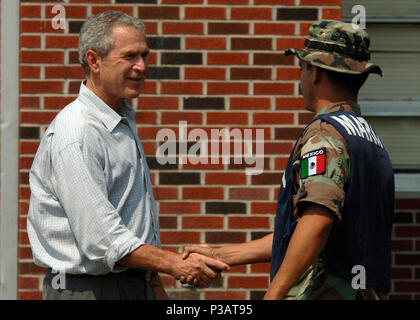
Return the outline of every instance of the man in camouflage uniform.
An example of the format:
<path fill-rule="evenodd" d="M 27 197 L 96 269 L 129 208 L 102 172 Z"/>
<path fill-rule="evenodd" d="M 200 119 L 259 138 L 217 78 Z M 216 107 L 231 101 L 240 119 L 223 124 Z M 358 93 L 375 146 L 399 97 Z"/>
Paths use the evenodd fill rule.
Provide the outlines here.
<path fill-rule="evenodd" d="M 365 119 L 361 117 L 357 100 L 358 92 L 370 73 L 383 74 L 377 65 L 369 63 L 369 36 L 364 30 L 338 21 L 322 21 L 311 26 L 309 38 L 305 42 L 305 49 L 287 49 L 285 55 L 293 54 L 298 58 L 302 73 L 300 86 L 306 109 L 315 113 L 314 119 L 302 132 L 297 140 L 290 156 L 279 193 L 274 233 L 260 239 L 239 245 L 217 248 L 193 246 L 185 249 L 184 257 L 193 252 L 203 253 L 220 259 L 230 265 L 271 261 L 271 283 L 264 299 L 385 299 L 390 287 L 391 241 L 392 219 L 394 207 L 394 183 L 391 162 L 383 144 Z M 192 279 L 181 279 L 188 282 Z"/>

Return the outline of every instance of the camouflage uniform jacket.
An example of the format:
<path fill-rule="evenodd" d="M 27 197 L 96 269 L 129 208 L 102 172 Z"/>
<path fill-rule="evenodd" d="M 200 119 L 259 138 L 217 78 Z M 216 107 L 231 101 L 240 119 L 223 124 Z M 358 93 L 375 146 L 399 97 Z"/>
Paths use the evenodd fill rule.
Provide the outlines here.
<path fill-rule="evenodd" d="M 350 159 L 345 140 L 333 126 L 320 120 L 315 120 L 306 130 L 297 141 L 293 156 L 293 168 L 301 168 L 301 159 L 315 150 L 325 149 L 325 171 L 319 174 L 302 177 L 301 170 L 292 173 L 296 177 L 293 188 L 293 214 L 297 221 L 302 213 L 302 204 L 307 203 L 315 203 L 327 207 L 334 215 L 336 224 L 341 221 L 345 195 L 345 186 L 350 176 Z M 355 299 L 357 292 L 352 287 L 349 281 L 334 274 L 327 266 L 322 251 L 319 256 L 290 291 L 286 299 Z M 340 111 L 350 111 L 360 114 L 360 108 L 357 104 L 349 102 L 340 102 L 325 107 L 315 116 Z M 370 287 L 360 293 L 365 298 L 377 298 L 376 294 Z"/>

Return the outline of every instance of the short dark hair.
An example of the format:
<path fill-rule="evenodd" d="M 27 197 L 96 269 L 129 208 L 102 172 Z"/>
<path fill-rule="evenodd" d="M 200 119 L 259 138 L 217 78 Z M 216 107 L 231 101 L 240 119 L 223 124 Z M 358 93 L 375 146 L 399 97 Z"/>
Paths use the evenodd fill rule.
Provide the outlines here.
<path fill-rule="evenodd" d="M 336 72 L 330 70 L 324 69 L 327 75 L 330 80 L 335 86 L 339 88 L 348 90 L 350 93 L 357 94 L 367 79 L 370 73 L 351 74 Z"/>
<path fill-rule="evenodd" d="M 337 88 L 344 89 L 348 91 L 353 94 L 358 94 L 360 89 L 366 81 L 370 73 L 352 74 L 342 73 L 333 71 L 319 67 L 317 67 L 324 71 L 329 79 Z M 313 66 L 309 63 L 306 63 L 308 70 L 311 70 Z"/>

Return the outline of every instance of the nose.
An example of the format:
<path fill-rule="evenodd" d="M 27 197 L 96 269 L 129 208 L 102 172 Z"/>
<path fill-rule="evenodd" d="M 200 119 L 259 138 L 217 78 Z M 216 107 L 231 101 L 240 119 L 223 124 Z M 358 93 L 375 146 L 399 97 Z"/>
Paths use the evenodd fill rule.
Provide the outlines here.
<path fill-rule="evenodd" d="M 144 72 L 147 68 L 148 63 L 147 62 L 147 58 L 140 55 L 139 56 L 134 62 L 133 69 L 140 72 Z"/>

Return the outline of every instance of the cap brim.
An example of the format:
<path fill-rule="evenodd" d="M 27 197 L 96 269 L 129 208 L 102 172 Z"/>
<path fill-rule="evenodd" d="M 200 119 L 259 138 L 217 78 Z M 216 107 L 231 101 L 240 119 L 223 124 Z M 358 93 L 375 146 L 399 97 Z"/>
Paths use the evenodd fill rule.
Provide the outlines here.
<path fill-rule="evenodd" d="M 293 54 L 294 55 L 301 60 L 311 64 L 312 65 L 322 68 L 337 72 L 351 74 L 374 73 L 378 74 L 382 77 L 382 72 L 381 68 L 377 65 L 367 62 L 363 62 L 353 59 L 349 57 L 333 53 L 326 52 L 318 50 L 304 49 L 288 49 L 284 52 L 286 56 Z"/>

